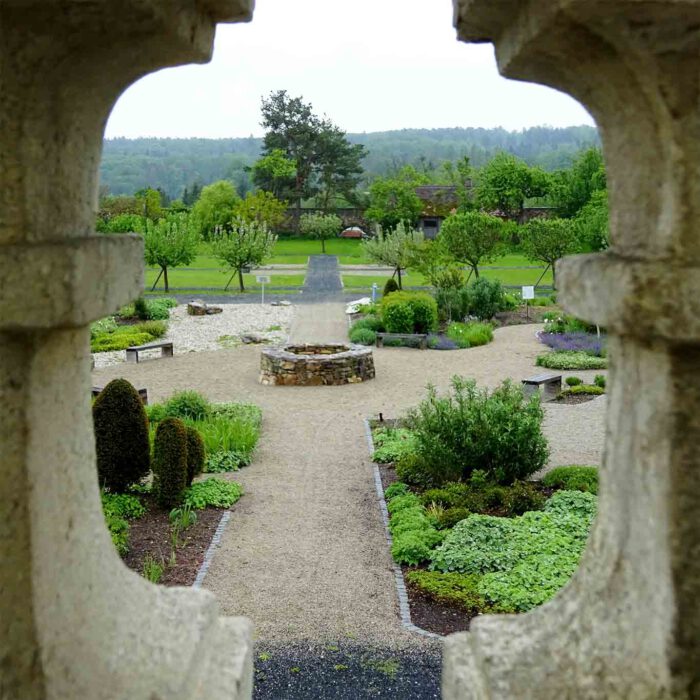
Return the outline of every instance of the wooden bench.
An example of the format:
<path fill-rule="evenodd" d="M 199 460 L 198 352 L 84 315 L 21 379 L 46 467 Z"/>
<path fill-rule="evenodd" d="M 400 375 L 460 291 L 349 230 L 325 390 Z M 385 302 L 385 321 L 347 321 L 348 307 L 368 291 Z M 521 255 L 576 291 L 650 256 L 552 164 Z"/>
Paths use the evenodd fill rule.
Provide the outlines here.
<path fill-rule="evenodd" d="M 543 400 L 547 401 L 555 399 L 561 391 L 562 387 L 562 375 L 546 374 L 541 374 L 522 380 L 523 387 L 525 396 L 527 397 L 540 392 L 540 387 L 543 387 Z"/>
<path fill-rule="evenodd" d="M 148 405 L 148 397 L 146 388 L 142 388 L 137 390 L 138 394 L 142 401 L 143 405 Z M 91 391 L 92 397 L 95 398 L 103 391 L 104 387 L 92 386 Z"/>
<path fill-rule="evenodd" d="M 129 363 L 138 363 L 139 359 L 139 352 L 154 349 L 161 348 L 161 357 L 173 357 L 173 342 L 169 341 L 165 341 L 161 342 L 155 342 L 137 346 L 131 346 L 126 349 L 126 361 Z"/>
<path fill-rule="evenodd" d="M 383 347 L 384 341 L 386 339 L 413 340 L 417 341 L 419 349 L 427 349 L 428 345 L 427 340 L 427 334 L 406 334 L 384 333 L 376 333 L 376 343 L 377 347 Z"/>

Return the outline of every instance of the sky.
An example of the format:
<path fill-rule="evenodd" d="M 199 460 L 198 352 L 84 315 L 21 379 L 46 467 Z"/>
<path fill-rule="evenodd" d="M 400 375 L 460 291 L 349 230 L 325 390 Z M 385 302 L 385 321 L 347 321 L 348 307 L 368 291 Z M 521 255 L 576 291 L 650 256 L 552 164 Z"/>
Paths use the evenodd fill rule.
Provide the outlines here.
<path fill-rule="evenodd" d="M 260 136 L 260 100 L 280 88 L 311 103 L 318 114 L 325 115 L 348 133 L 369 132 L 408 128 L 473 127 L 502 127 L 513 130 L 539 125 L 564 126 L 595 123 L 582 106 L 567 95 L 542 86 L 507 80 L 498 75 L 492 46 L 458 43 L 452 23 L 452 0 L 258 0 L 252 22 L 218 26 L 213 59 L 209 64 L 161 70 L 136 82 L 119 99 L 108 122 L 106 136 L 206 137 L 210 138 Z"/>

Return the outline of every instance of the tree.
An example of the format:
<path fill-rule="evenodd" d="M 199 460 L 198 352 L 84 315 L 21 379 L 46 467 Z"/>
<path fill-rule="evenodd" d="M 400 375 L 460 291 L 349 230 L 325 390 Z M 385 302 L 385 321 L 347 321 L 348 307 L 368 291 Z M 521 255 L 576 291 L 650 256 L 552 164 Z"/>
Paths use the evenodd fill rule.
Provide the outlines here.
<path fill-rule="evenodd" d="M 234 185 L 230 181 L 220 180 L 203 188 L 199 197 L 192 209 L 192 215 L 200 236 L 206 239 L 212 234 L 217 227 L 226 226 L 232 220 L 235 207 L 239 201 Z"/>
<path fill-rule="evenodd" d="M 446 251 L 458 262 L 468 264 L 478 279 L 479 276 L 479 264 L 498 257 L 503 241 L 503 234 L 504 226 L 502 220 L 497 217 L 479 212 L 472 211 L 453 214 L 446 218 L 442 225 L 438 238 Z"/>
<path fill-rule="evenodd" d="M 416 193 L 416 188 L 421 181 L 417 173 L 412 168 L 402 170 L 397 177 L 389 178 L 377 178 L 370 187 L 370 205 L 364 213 L 368 220 L 376 222 L 383 228 L 388 229 L 396 227 L 400 222 L 406 222 L 410 225 L 414 225 L 418 221 L 424 205 Z"/>
<path fill-rule="evenodd" d="M 400 221 L 394 230 L 382 233 L 381 228 L 376 237 L 362 242 L 363 250 L 367 257 L 374 262 L 393 268 L 397 279 L 399 288 L 402 288 L 401 270 L 406 268 L 411 260 L 411 251 L 422 243 L 424 239 L 423 233 Z"/>
<path fill-rule="evenodd" d="M 579 211 L 574 221 L 576 226 L 579 243 L 583 251 L 598 251 L 606 249 L 609 245 L 609 218 L 608 195 L 606 190 L 595 190 L 590 199 Z"/>
<path fill-rule="evenodd" d="M 152 288 L 154 289 L 162 273 L 165 292 L 169 292 L 168 269 L 190 264 L 196 256 L 200 237 L 192 218 L 186 214 L 172 214 L 167 217 L 154 222 L 147 220 L 144 236 L 144 248 L 146 265 L 157 266 L 162 270 Z"/>
<path fill-rule="evenodd" d="M 522 213 L 526 198 L 546 196 L 550 187 L 550 176 L 538 168 L 532 168 L 518 158 L 510 154 L 502 152 L 494 157 L 480 172 L 477 180 L 475 199 L 478 206 L 487 211 L 497 211 L 514 220 L 518 220 Z"/>
<path fill-rule="evenodd" d="M 163 216 L 163 205 L 161 197 L 161 192 L 155 189 L 149 188 L 145 188 L 136 192 L 135 195 L 140 214 L 146 219 L 154 221 Z"/>
<path fill-rule="evenodd" d="M 566 255 L 580 251 L 580 244 L 577 237 L 576 223 L 568 219 L 556 218 L 549 219 L 542 218 L 535 218 L 521 228 L 521 248 L 529 260 L 544 262 L 552 267 L 553 279 L 553 285 L 556 289 L 555 262 Z"/>
<path fill-rule="evenodd" d="M 301 233 L 312 238 L 321 240 L 322 248 L 322 254 L 326 254 L 325 243 L 326 239 L 335 237 L 340 231 L 342 227 L 342 220 L 337 216 L 333 214 L 325 214 L 315 213 L 301 215 L 300 226 Z"/>
<path fill-rule="evenodd" d="M 264 224 L 271 230 L 275 230 L 281 225 L 285 218 L 286 204 L 277 199 L 271 192 L 260 190 L 254 193 L 249 192 L 244 199 L 238 202 L 234 208 L 234 218 L 242 220 L 249 223 L 256 222 L 260 224 Z"/>
<path fill-rule="evenodd" d="M 572 165 L 571 169 L 560 171 L 555 175 L 552 187 L 552 197 L 555 202 L 559 215 L 565 218 L 575 217 L 584 206 L 588 203 L 595 192 L 606 189 L 606 181 L 605 168 L 602 153 L 599 148 L 590 148 L 581 152 Z"/>
<path fill-rule="evenodd" d="M 296 165 L 295 161 L 287 157 L 283 149 L 274 148 L 266 155 L 260 158 L 251 168 L 253 182 L 258 188 L 271 193 L 277 198 L 281 199 L 295 188 L 296 172 Z"/>
<path fill-rule="evenodd" d="M 232 276 L 238 274 L 240 292 L 244 292 L 243 269 L 248 267 L 260 265 L 271 253 L 277 238 L 264 224 L 235 220 L 229 230 L 217 229 L 213 237 L 212 250 L 214 255 L 233 272 Z M 224 289 L 228 289 L 229 281 Z"/>

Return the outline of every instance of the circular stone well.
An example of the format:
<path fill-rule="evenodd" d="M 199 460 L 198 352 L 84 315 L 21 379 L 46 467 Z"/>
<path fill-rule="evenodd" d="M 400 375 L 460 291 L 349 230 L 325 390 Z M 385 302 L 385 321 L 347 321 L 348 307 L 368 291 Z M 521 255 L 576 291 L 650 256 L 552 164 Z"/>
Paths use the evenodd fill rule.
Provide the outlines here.
<path fill-rule="evenodd" d="M 375 371 L 371 347 L 349 344 L 312 344 L 296 345 L 292 344 L 279 347 L 266 347 L 262 349 L 261 360 L 260 383 L 264 385 L 339 385 L 366 381 L 375 377 Z"/>

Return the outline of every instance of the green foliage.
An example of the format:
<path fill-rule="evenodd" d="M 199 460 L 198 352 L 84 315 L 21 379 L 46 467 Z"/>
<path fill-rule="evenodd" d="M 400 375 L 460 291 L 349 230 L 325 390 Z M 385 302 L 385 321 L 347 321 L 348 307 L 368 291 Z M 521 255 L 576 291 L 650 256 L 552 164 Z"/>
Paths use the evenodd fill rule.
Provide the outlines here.
<path fill-rule="evenodd" d="M 91 341 L 96 338 L 108 334 L 112 333 L 117 330 L 118 326 L 113 316 L 109 316 L 94 322 L 90 326 L 90 331 Z"/>
<path fill-rule="evenodd" d="M 427 333 L 435 329 L 438 323 L 437 303 L 431 295 L 423 292 L 395 292 L 387 296 L 383 297 L 381 305 L 381 320 L 389 333 Z"/>
<path fill-rule="evenodd" d="M 192 208 L 192 221 L 199 236 L 207 240 L 212 236 L 217 228 L 227 226 L 232 220 L 239 198 L 232 182 L 225 180 L 220 180 L 204 187 L 201 191 L 199 198 Z"/>
<path fill-rule="evenodd" d="M 459 607 L 467 611 L 485 611 L 488 607 L 483 595 L 478 592 L 479 576 L 456 573 L 445 573 L 421 570 L 407 572 L 406 577 L 407 582 L 429 598 L 437 602 L 449 604 Z"/>
<path fill-rule="evenodd" d="M 365 212 L 366 219 L 377 223 L 384 228 L 393 228 L 403 221 L 411 225 L 416 223 L 423 209 L 423 204 L 415 191 L 416 186 L 420 184 L 420 179 L 416 177 L 415 172 L 405 171 L 395 178 L 383 177 L 378 178 L 371 184 L 369 193 L 370 205 Z"/>
<path fill-rule="evenodd" d="M 476 211 L 453 213 L 445 219 L 441 227 L 438 239 L 441 245 L 456 262 L 468 264 L 478 277 L 478 266 L 482 263 L 494 260 L 502 251 L 503 246 L 504 226 L 500 218 Z"/>
<path fill-rule="evenodd" d="M 170 297 L 161 297 L 145 299 L 144 297 L 139 297 L 134 303 L 133 309 L 126 308 L 125 311 L 131 310 L 130 314 L 120 312 L 121 317 L 131 317 L 135 316 L 143 320 L 169 320 L 169 309 L 177 306 L 177 301 Z"/>
<path fill-rule="evenodd" d="M 243 275 L 243 268 L 260 266 L 266 258 L 270 257 L 277 238 L 265 225 L 254 222 L 246 222 L 239 219 L 233 223 L 229 231 L 218 227 L 213 234 L 211 247 L 213 255 L 233 272 L 238 274 L 240 292 L 244 292 Z"/>
<path fill-rule="evenodd" d="M 163 273 L 164 288 L 166 293 L 169 291 L 168 270 L 175 267 L 190 265 L 196 256 L 200 235 L 192 218 L 187 213 L 180 213 L 170 215 L 155 222 L 147 220 L 144 236 L 144 250 L 146 265 L 160 267 Z"/>
<path fill-rule="evenodd" d="M 128 213 L 123 213 L 115 216 L 108 220 L 104 227 L 103 232 L 108 233 L 143 233 L 145 225 L 143 215 Z"/>
<path fill-rule="evenodd" d="M 525 401 L 521 388 L 507 381 L 491 392 L 478 389 L 475 382 L 455 376 L 452 380 L 452 393 L 440 397 L 433 386 L 428 386 L 428 396 L 419 406 L 408 413 L 407 426 L 415 435 L 418 470 L 423 472 L 423 485 L 439 485 L 447 481 L 468 479 L 474 469 L 483 469 L 491 480 L 506 484 L 525 478 L 543 467 L 548 454 L 547 444 L 542 431 L 543 413 L 537 396 Z"/>
<path fill-rule="evenodd" d="M 570 387 L 572 387 L 577 386 L 582 384 L 582 379 L 576 376 L 570 376 L 565 379 L 566 384 Z"/>
<path fill-rule="evenodd" d="M 606 388 L 606 379 L 605 375 L 597 374 L 594 378 L 594 385 L 604 389 Z"/>
<path fill-rule="evenodd" d="M 377 429 L 373 434 L 373 438 L 375 449 L 372 460 L 379 463 L 390 463 L 398 461 L 402 455 L 414 452 L 415 446 L 411 432 L 403 428 L 385 428 Z"/>
<path fill-rule="evenodd" d="M 101 486 L 115 493 L 124 493 L 130 485 L 139 481 L 149 473 L 150 451 L 148 436 L 148 421 L 145 410 L 137 391 L 130 383 L 123 379 L 115 379 L 110 382 L 97 397 L 92 405 L 97 461 L 98 478 Z"/>
<path fill-rule="evenodd" d="M 592 333 L 596 331 L 596 326 L 588 323 L 571 315 L 562 313 L 557 311 L 552 311 L 544 313 L 543 318 L 546 325 L 545 331 L 549 333 L 556 333 L 560 334 L 569 333 Z"/>
<path fill-rule="evenodd" d="M 409 492 L 408 487 L 406 484 L 399 482 L 394 482 L 387 487 L 384 492 L 385 501 L 389 501 L 397 496 L 401 496 L 405 495 Z"/>
<path fill-rule="evenodd" d="M 208 473 L 220 473 L 239 470 L 241 467 L 245 466 L 250 462 L 245 457 L 235 450 L 220 450 L 216 452 L 207 454 L 204 471 Z"/>
<path fill-rule="evenodd" d="M 159 423 L 155 435 L 153 456 L 154 490 L 158 504 L 162 507 L 169 510 L 177 506 L 182 502 L 187 482 L 187 434 L 186 427 L 182 421 L 176 418 L 166 418 Z"/>
<path fill-rule="evenodd" d="M 123 350 L 132 346 L 137 346 L 151 342 L 156 339 L 149 333 L 136 330 L 139 326 L 121 326 L 114 332 L 96 336 L 91 342 L 91 352 L 103 352 Z"/>
<path fill-rule="evenodd" d="M 591 493 L 574 490 L 561 490 L 556 492 L 549 498 L 544 507 L 545 512 L 554 515 L 564 517 L 572 516 L 586 519 L 590 524 L 597 512 L 597 496 Z"/>
<path fill-rule="evenodd" d="M 388 508 L 390 515 L 389 528 L 392 535 L 392 556 L 396 562 L 411 565 L 416 565 L 429 559 L 431 550 L 442 540 L 442 535 L 433 526 L 419 500 L 414 494 L 395 495 L 388 504 Z"/>
<path fill-rule="evenodd" d="M 460 289 L 447 288 L 436 290 L 435 297 L 438 308 L 438 312 L 439 320 L 444 322 L 457 321 L 462 322 L 470 312 L 471 297 L 469 288 L 464 287 Z"/>
<path fill-rule="evenodd" d="M 273 231 L 279 228 L 284 221 L 286 210 L 286 203 L 276 198 L 271 192 L 259 190 L 255 192 L 248 192 L 243 200 L 239 201 L 234 207 L 232 219 L 239 219 L 249 223 L 255 223 L 262 225 Z"/>
<path fill-rule="evenodd" d="M 437 527 L 442 530 L 451 528 L 471 515 L 471 511 L 466 508 L 460 507 L 452 507 L 441 510 L 437 520 Z"/>
<path fill-rule="evenodd" d="M 238 501 L 243 494 L 242 487 L 237 483 L 216 478 L 211 478 L 194 483 L 185 490 L 183 504 L 195 509 L 203 509 L 207 507 L 222 508 L 229 508 Z"/>
<path fill-rule="evenodd" d="M 605 190 L 606 185 L 605 168 L 601 148 L 594 147 L 580 152 L 569 169 L 555 174 L 552 190 L 552 194 L 560 215 L 567 218 L 575 217 L 589 202 L 594 195 Z"/>
<path fill-rule="evenodd" d="M 560 393 L 560 396 L 575 395 L 588 395 L 597 396 L 605 393 L 605 389 L 596 385 L 580 384 L 564 390 Z"/>
<path fill-rule="evenodd" d="M 606 249 L 609 245 L 609 211 L 608 194 L 606 190 L 598 190 L 592 194 L 591 199 L 578 213 L 574 221 L 579 245 L 584 252 L 593 252 Z"/>
<path fill-rule="evenodd" d="M 146 513 L 146 510 L 138 497 L 131 494 L 113 493 L 102 491 L 101 496 L 102 507 L 105 515 L 112 515 L 127 519 L 133 519 L 141 517 Z"/>
<path fill-rule="evenodd" d="M 393 277 L 387 280 L 383 288 L 383 298 L 390 294 L 394 292 L 399 291 L 399 285 Z"/>
<path fill-rule="evenodd" d="M 191 426 L 186 425 L 187 439 L 187 486 L 191 485 L 194 478 L 203 472 L 206 455 L 204 444 L 201 436 L 197 430 Z"/>
<path fill-rule="evenodd" d="M 408 492 L 403 495 L 399 495 L 391 499 L 387 506 L 389 514 L 393 516 L 404 510 L 411 510 L 411 518 L 413 517 L 413 513 L 415 510 L 419 517 L 419 519 L 423 517 L 423 510 L 420 508 L 421 504 L 420 499 L 415 494 Z M 397 531 L 397 524 L 400 523 L 400 519 L 395 519 L 392 527 L 392 531 Z"/>
<path fill-rule="evenodd" d="M 500 281 L 486 278 L 479 278 L 468 287 L 468 302 L 469 314 L 481 320 L 490 320 L 499 311 L 503 308 L 505 303 L 504 299 L 505 295 Z"/>
<path fill-rule="evenodd" d="M 165 417 L 198 420 L 204 420 L 210 413 L 211 409 L 211 405 L 207 399 L 201 394 L 195 391 L 190 390 L 176 393 L 167 400 L 164 405 Z"/>
<path fill-rule="evenodd" d="M 564 489 L 568 491 L 578 491 L 589 492 L 595 495 L 598 495 L 598 471 L 597 467 L 587 466 L 571 465 L 571 466 L 558 467 L 548 472 L 542 480 L 542 482 L 545 486 Z"/>
<path fill-rule="evenodd" d="M 222 416 L 228 418 L 229 420 L 250 423 L 255 429 L 259 430 L 262 424 L 262 411 L 257 405 L 244 403 L 226 402 L 228 403 L 219 403 L 211 405 L 211 414 L 214 416 Z"/>
<path fill-rule="evenodd" d="M 362 241 L 361 245 L 363 252 L 367 259 L 377 264 L 392 267 L 396 273 L 399 290 L 402 286 L 401 279 L 401 270 L 407 267 L 410 263 L 413 249 L 424 241 L 423 232 L 415 229 L 410 225 L 406 225 L 403 221 L 399 221 L 394 228 L 384 231 L 380 229 L 375 237 Z"/>
<path fill-rule="evenodd" d="M 370 346 L 375 344 L 376 340 L 376 333 L 368 328 L 354 328 L 350 330 L 349 338 L 352 343 Z"/>
<path fill-rule="evenodd" d="M 554 351 L 537 357 L 535 365 L 557 370 L 587 370 L 606 369 L 608 365 L 607 358 L 594 356 L 584 351 Z"/>
<path fill-rule="evenodd" d="M 161 579 L 165 569 L 165 567 L 162 561 L 157 561 L 151 554 L 147 554 L 143 560 L 142 569 L 142 575 L 144 578 L 152 583 L 157 584 Z"/>
<path fill-rule="evenodd" d="M 573 253 L 580 252 L 580 246 L 577 236 L 576 228 L 570 220 L 553 218 L 534 218 L 520 228 L 520 242 L 523 252 L 530 260 L 543 262 L 552 266 L 554 287 L 556 284 L 556 271 L 555 262 L 565 256 Z"/>
<path fill-rule="evenodd" d="M 358 329 L 365 328 L 375 332 L 381 332 L 384 327 L 380 317 L 373 315 L 369 315 L 360 319 L 353 323 L 351 327 L 351 332 Z"/>
<path fill-rule="evenodd" d="M 456 343 L 461 348 L 467 348 L 479 346 L 487 344 L 493 340 L 493 328 L 490 324 L 477 322 L 463 323 L 454 322 L 449 324 L 446 331 L 446 335 Z"/>
<path fill-rule="evenodd" d="M 113 543 L 120 556 L 126 555 L 129 549 L 128 542 L 129 524 L 125 518 L 109 513 L 105 513 L 105 521 Z"/>
<path fill-rule="evenodd" d="M 322 253 L 325 254 L 325 241 L 338 235 L 342 228 L 342 220 L 337 216 L 333 214 L 328 214 L 315 213 L 311 214 L 303 214 L 300 219 L 300 232 L 304 235 L 321 241 L 322 249 Z"/>
<path fill-rule="evenodd" d="M 253 182 L 263 191 L 269 192 L 276 197 L 282 197 L 293 189 L 297 169 L 295 160 L 287 157 L 285 151 L 279 148 L 273 148 L 265 155 L 256 161 L 252 168 Z"/>

